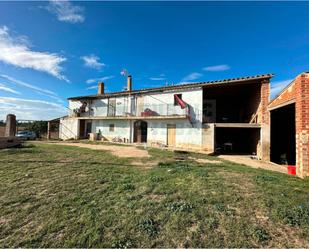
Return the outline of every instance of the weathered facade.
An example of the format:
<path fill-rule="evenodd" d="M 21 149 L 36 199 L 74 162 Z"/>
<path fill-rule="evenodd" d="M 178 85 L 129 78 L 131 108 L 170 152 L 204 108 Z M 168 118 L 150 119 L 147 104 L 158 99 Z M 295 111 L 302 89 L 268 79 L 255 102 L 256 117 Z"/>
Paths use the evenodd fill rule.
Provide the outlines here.
<path fill-rule="evenodd" d="M 270 120 L 268 106 L 271 74 L 217 81 L 196 83 L 138 90 L 132 90 L 132 78 L 128 77 L 127 91 L 112 93 L 104 93 L 104 83 L 99 83 L 98 94 L 94 95 L 69 98 L 69 106 L 70 112 L 68 116 L 60 119 L 60 125 L 59 134 L 61 139 L 71 139 L 85 138 L 91 133 L 95 133 L 101 138 L 108 140 L 135 143 L 147 143 L 151 145 L 160 145 L 178 148 L 203 150 L 212 153 L 216 151 L 222 153 L 227 152 L 257 154 L 260 159 L 269 160 L 270 128 Z"/>
<path fill-rule="evenodd" d="M 296 165 L 296 174 L 301 177 L 309 176 L 309 73 L 302 73 L 293 80 L 269 105 L 269 110 L 271 113 L 272 132 L 271 143 L 271 160 L 280 163 L 285 160 L 285 163 L 292 165 Z"/>

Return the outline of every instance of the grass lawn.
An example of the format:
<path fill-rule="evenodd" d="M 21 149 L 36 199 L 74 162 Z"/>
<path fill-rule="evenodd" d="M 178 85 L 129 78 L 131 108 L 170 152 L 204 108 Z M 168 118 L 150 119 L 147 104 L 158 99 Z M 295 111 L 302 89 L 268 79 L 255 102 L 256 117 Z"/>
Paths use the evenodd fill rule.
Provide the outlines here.
<path fill-rule="evenodd" d="M 288 175 L 255 169 L 227 162 L 219 164 L 199 164 L 193 161 L 173 162 L 173 153 L 150 148 L 151 159 L 140 159 L 139 166 L 131 166 L 137 159 L 116 157 L 107 152 L 60 145 L 37 144 L 18 149 L 0 150 L 0 247 L 258 247 L 309 247 L 309 179 L 302 180 Z M 162 162 L 152 168 L 143 168 L 143 163 L 150 160 Z M 205 155 L 191 154 L 191 156 L 209 158 Z"/>

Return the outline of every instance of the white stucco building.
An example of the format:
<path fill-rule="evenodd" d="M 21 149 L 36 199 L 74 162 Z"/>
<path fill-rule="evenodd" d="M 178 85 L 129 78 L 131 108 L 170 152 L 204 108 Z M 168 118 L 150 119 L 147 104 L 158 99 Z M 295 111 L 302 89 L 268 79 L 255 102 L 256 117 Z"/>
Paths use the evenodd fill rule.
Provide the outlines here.
<path fill-rule="evenodd" d="M 102 139 L 132 143 L 146 143 L 150 145 L 163 145 L 172 147 L 205 150 L 211 152 L 217 150 L 226 150 L 228 145 L 230 150 L 241 151 L 248 153 L 257 153 L 262 157 L 268 157 L 265 147 L 269 141 L 269 136 L 267 118 L 269 114 L 265 112 L 264 105 L 267 105 L 265 97 L 269 99 L 269 81 L 272 74 L 210 82 L 205 82 L 138 90 L 132 90 L 132 78 L 128 75 L 127 91 L 111 93 L 104 93 L 104 83 L 98 83 L 98 94 L 94 95 L 75 97 L 69 98 L 69 112 L 68 116 L 60 119 L 59 137 L 64 140 L 73 139 L 87 138 L 90 133 L 95 133 Z M 240 145 L 239 140 L 247 145 Z"/>

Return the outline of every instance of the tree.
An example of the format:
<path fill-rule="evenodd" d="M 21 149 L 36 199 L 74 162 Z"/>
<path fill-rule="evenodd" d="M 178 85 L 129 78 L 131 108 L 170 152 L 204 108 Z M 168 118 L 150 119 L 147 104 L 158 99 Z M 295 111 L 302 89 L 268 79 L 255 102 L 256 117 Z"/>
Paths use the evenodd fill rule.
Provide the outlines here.
<path fill-rule="evenodd" d="M 25 130 L 27 130 L 35 132 L 37 137 L 41 137 L 47 133 L 47 121 L 32 121 L 34 122 L 28 123 L 25 125 Z"/>

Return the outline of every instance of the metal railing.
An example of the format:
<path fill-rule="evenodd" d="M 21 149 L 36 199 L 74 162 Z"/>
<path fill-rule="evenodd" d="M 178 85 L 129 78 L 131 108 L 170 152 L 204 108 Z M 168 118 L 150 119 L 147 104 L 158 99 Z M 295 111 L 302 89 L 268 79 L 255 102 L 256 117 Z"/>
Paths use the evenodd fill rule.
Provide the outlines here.
<path fill-rule="evenodd" d="M 168 116 L 184 116 L 188 114 L 188 108 L 182 109 L 180 106 L 171 104 L 146 104 L 136 105 L 132 104 L 131 108 L 127 105 L 123 105 L 109 106 L 101 107 L 91 106 L 81 113 L 78 109 L 73 110 L 69 110 L 69 116 L 74 117 L 93 117 L 97 116 L 106 117 L 125 117 L 129 116 L 142 117 Z"/>

